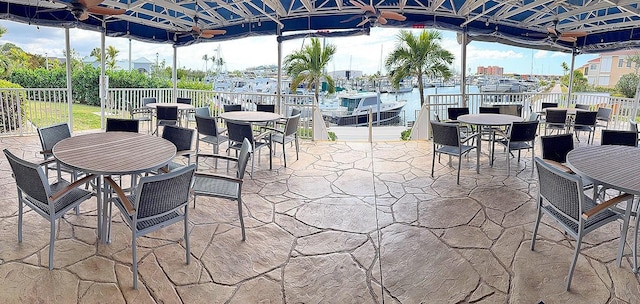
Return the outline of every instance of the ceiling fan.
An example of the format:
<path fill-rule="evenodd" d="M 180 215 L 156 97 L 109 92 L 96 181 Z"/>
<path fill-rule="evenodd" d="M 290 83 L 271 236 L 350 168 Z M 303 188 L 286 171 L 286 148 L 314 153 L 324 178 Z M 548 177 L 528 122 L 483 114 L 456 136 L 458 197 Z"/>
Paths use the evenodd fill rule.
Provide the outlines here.
<path fill-rule="evenodd" d="M 107 8 L 109 7 L 99 6 L 104 0 L 73 0 L 70 2 L 64 2 L 64 5 L 66 5 L 68 10 L 72 13 L 77 20 L 82 21 L 88 19 L 90 14 L 105 15 L 109 16 L 116 15 L 123 15 L 126 11 L 125 9 Z M 50 9 L 51 11 L 58 9 Z"/>
<path fill-rule="evenodd" d="M 556 28 L 559 22 L 556 18 L 553 22 L 553 26 L 547 27 L 547 33 L 526 33 L 521 35 L 528 37 L 534 37 L 549 38 L 554 41 L 562 41 L 572 43 L 577 41 L 577 38 L 586 36 L 588 32 L 580 31 L 575 31 L 561 32 Z"/>
<path fill-rule="evenodd" d="M 216 30 L 214 29 L 202 30 L 198 25 L 199 18 L 196 13 L 193 18 L 194 23 L 190 30 L 188 31 L 177 32 L 175 33 L 180 34 L 183 36 L 187 35 L 191 35 L 194 39 L 203 38 L 207 39 L 210 38 L 214 37 L 216 35 L 222 35 L 226 33 L 226 30 Z"/>
<path fill-rule="evenodd" d="M 368 23 L 375 24 L 376 22 L 383 25 L 387 24 L 388 20 L 405 21 L 406 17 L 399 13 L 387 10 L 379 10 L 374 8 L 372 4 L 366 5 L 358 0 L 350 0 L 349 2 L 353 5 L 363 10 L 364 18 L 357 26 L 358 27 L 362 26 Z M 341 21 L 341 23 L 348 22 L 360 17 L 362 16 L 354 16 L 354 17 Z"/>

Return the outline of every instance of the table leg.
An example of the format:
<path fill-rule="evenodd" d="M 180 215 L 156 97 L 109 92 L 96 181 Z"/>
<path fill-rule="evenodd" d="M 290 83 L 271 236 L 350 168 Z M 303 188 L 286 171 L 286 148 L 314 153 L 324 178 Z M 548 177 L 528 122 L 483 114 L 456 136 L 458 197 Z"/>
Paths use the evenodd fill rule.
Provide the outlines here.
<path fill-rule="evenodd" d="M 96 191 L 97 213 L 97 231 L 98 239 L 101 240 L 104 238 L 102 231 L 102 193 L 101 189 L 102 185 L 102 176 L 100 175 L 95 179 L 96 181 Z"/>
<path fill-rule="evenodd" d="M 104 244 L 110 243 L 110 238 L 108 224 L 109 224 L 108 211 L 108 196 L 109 192 L 108 183 L 104 182 L 102 183 L 103 187 L 103 191 L 102 196 L 103 194 L 102 205 L 102 233 L 103 237 L 102 242 Z"/>
<path fill-rule="evenodd" d="M 491 129 L 490 134 L 490 145 L 491 143 L 490 152 L 490 156 L 489 154 L 490 160 L 490 164 L 491 168 L 493 166 L 494 158 L 494 152 L 495 146 L 494 148 L 495 138 L 495 131 L 492 127 Z"/>

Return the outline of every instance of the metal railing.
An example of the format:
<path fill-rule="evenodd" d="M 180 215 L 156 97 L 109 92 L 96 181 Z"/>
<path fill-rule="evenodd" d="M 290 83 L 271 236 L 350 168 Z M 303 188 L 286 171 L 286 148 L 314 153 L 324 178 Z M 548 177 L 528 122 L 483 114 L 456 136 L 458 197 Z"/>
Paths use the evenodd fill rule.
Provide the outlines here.
<path fill-rule="evenodd" d="M 67 89 L 53 89 L 33 88 L 29 89 L 19 88 L 0 88 L 0 135 L 24 135 L 37 133 L 37 128 L 41 126 L 45 126 L 68 121 L 69 117 L 69 111 Z"/>

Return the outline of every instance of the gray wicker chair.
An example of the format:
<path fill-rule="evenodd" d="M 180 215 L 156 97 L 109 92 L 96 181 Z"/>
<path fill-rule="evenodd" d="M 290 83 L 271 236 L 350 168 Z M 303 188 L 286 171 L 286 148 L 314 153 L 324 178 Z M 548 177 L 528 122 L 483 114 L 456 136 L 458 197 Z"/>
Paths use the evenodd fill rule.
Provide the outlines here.
<path fill-rule="evenodd" d="M 105 131 L 108 132 L 115 132 L 113 131 L 139 133 L 139 121 L 135 119 L 108 118 L 106 120 L 106 126 Z"/>
<path fill-rule="evenodd" d="M 202 116 L 197 114 L 195 115 L 196 126 L 198 133 L 196 141 L 196 152 L 199 153 L 201 152 L 200 145 L 200 141 L 213 145 L 213 153 L 218 155 L 220 144 L 224 142 L 228 142 L 228 137 L 222 134 L 226 133 L 226 129 L 218 129 L 217 117 Z M 217 167 L 217 160 L 216 162 L 216 169 Z"/>
<path fill-rule="evenodd" d="M 197 153 L 196 158 L 196 165 L 198 165 L 201 158 L 213 157 L 213 158 L 237 162 L 237 169 L 235 177 L 210 173 L 201 171 L 196 171 L 192 189 L 195 209 L 196 203 L 197 196 L 206 196 L 236 200 L 238 205 L 238 212 L 241 228 L 242 238 L 243 242 L 246 238 L 242 209 L 242 187 L 244 175 L 248 161 L 249 156 L 251 152 L 251 144 L 248 139 L 244 139 L 237 159 L 226 155 Z"/>
<path fill-rule="evenodd" d="M 176 156 L 182 156 L 187 158 L 187 164 L 190 164 L 191 156 L 194 152 L 192 147 L 194 131 L 193 129 L 183 128 L 181 127 L 168 125 L 163 128 L 162 138 L 167 140 L 173 143 L 176 147 Z M 168 166 L 168 170 L 171 170 L 184 165 L 171 162 Z"/>
<path fill-rule="evenodd" d="M 593 111 L 577 111 L 575 117 L 573 121 L 573 130 L 576 135 L 576 138 L 579 142 L 579 132 L 588 132 L 588 138 L 587 143 L 593 143 L 593 139 L 595 136 L 596 120 L 597 112 Z"/>
<path fill-rule="evenodd" d="M 62 123 L 36 129 L 37 130 L 41 144 L 42 151 L 40 152 L 43 156 L 45 161 L 52 159 L 53 157 L 52 148 L 61 140 L 71 137 L 70 129 L 67 123 Z M 77 172 L 74 170 L 63 165 L 56 161 L 52 162 L 48 162 L 45 168 L 45 173 L 47 177 L 50 170 L 56 170 L 59 180 L 61 177 L 61 172 L 65 172 L 71 174 L 71 181 L 75 180 L 77 176 Z"/>
<path fill-rule="evenodd" d="M 189 123 L 191 122 L 195 122 L 196 121 L 195 116 L 198 115 L 206 117 L 210 117 L 211 115 L 210 116 L 209 106 L 205 106 L 201 107 L 198 107 L 192 110 L 188 113 L 187 122 L 187 127 L 189 127 Z"/>
<path fill-rule="evenodd" d="M 567 131 L 567 110 L 547 110 L 545 116 L 545 121 L 544 119 L 545 127 L 545 135 L 548 135 L 547 130 L 551 130 L 552 133 L 555 129 L 560 135 L 560 131 L 565 134 Z"/>
<path fill-rule="evenodd" d="M 146 97 L 142 99 L 142 107 L 137 108 L 133 107 L 132 102 L 127 102 L 127 107 L 130 115 L 130 119 L 138 120 L 136 121 L 141 122 L 145 122 L 148 126 L 147 133 L 151 133 L 151 126 L 153 118 L 153 110 L 145 105 L 151 103 L 155 103 L 157 102 L 155 97 Z"/>
<path fill-rule="evenodd" d="M 609 123 L 611 119 L 612 113 L 612 109 L 610 108 L 601 107 L 597 109 L 597 123 L 598 121 L 597 127 L 602 127 L 606 129 L 608 129 Z"/>
<path fill-rule="evenodd" d="M 268 127 L 263 128 L 272 132 L 269 136 L 270 142 L 274 143 L 278 143 L 282 145 L 284 164 L 285 168 L 287 166 L 285 145 L 294 141 L 296 150 L 296 159 L 299 160 L 299 147 L 298 136 L 297 132 L 300 119 L 300 114 L 287 118 L 283 129 Z M 273 147 L 274 151 L 275 153 L 275 147 Z"/>
<path fill-rule="evenodd" d="M 231 112 L 238 111 L 242 111 L 242 106 L 239 104 L 224 104 L 223 107 L 224 112 Z"/>
<path fill-rule="evenodd" d="M 431 126 L 433 134 L 433 154 L 431 176 L 433 177 L 434 173 L 435 159 L 436 154 L 440 155 L 445 154 L 451 156 L 459 157 L 457 175 L 457 184 L 459 184 L 462 156 L 468 153 L 474 149 L 476 149 L 477 146 L 465 145 L 465 143 L 478 137 L 478 133 L 471 134 L 465 138 L 461 139 L 460 132 L 460 127 L 456 124 L 437 122 L 432 121 Z M 476 162 L 476 172 L 479 173 L 479 153 L 477 153 Z"/>
<path fill-rule="evenodd" d="M 116 205 L 125 221 L 132 231 L 132 239 L 133 285 L 136 290 L 138 271 L 136 239 L 149 233 L 180 221 L 184 221 L 184 237 L 186 248 L 186 262 L 190 264 L 190 249 L 188 227 L 188 204 L 190 188 L 195 170 L 195 165 L 189 165 L 173 170 L 166 174 L 142 177 L 133 194 L 129 196 L 109 177 L 104 178 L 116 194 L 110 199 L 109 226 L 111 226 L 112 206 Z"/>
<path fill-rule="evenodd" d="M 256 151 L 260 152 L 260 149 L 265 147 L 269 149 L 269 169 L 272 170 L 272 151 L 271 142 L 267 139 L 271 132 L 265 132 L 254 136 L 251 124 L 231 121 L 227 121 L 227 129 L 229 140 L 228 150 L 240 151 L 245 139 L 248 139 L 251 145 L 251 170 L 250 175 L 253 177 L 254 164 L 255 160 L 255 153 Z"/>
<path fill-rule="evenodd" d="M 54 268 L 54 263 L 53 259 L 56 230 L 55 224 L 56 220 L 60 218 L 69 210 L 92 197 L 92 192 L 77 187 L 91 181 L 96 177 L 93 175 L 88 175 L 72 183 L 60 178 L 55 182 L 50 184 L 48 178 L 46 177 L 41 164 L 34 164 L 19 158 L 6 149 L 3 151 L 10 164 L 17 187 L 18 199 L 18 242 L 22 242 L 23 203 L 50 222 L 49 265 L 50 270 Z"/>
<path fill-rule="evenodd" d="M 511 151 L 518 151 L 518 163 L 520 162 L 521 150 L 531 150 L 532 158 L 532 165 L 534 161 L 535 151 L 535 140 L 538 127 L 538 121 L 526 121 L 522 122 L 513 122 L 509 128 L 507 134 L 500 131 L 495 131 L 501 134 L 502 139 L 496 141 L 505 147 L 507 151 L 506 156 L 508 177 L 510 174 L 510 161 Z"/>
<path fill-rule="evenodd" d="M 535 159 L 538 177 L 539 190 L 537 204 L 537 215 L 531 242 L 531 250 L 534 250 L 537 233 L 543 212 L 556 220 L 566 233 L 576 239 L 575 250 L 567 279 L 566 290 L 570 288 L 572 277 L 582 243 L 583 236 L 608 223 L 623 219 L 624 223 L 621 231 L 617 262 L 620 267 L 631 212 L 630 208 L 633 203 L 633 195 L 627 194 L 620 195 L 598 204 L 584 194 L 581 176 L 566 173 L 537 157 Z M 623 201 L 627 202 L 627 208 L 623 216 L 608 209 Z"/>
<path fill-rule="evenodd" d="M 159 126 L 174 126 L 178 125 L 178 106 L 156 106 L 156 129 L 154 132 L 157 136 L 159 132 Z"/>
<path fill-rule="evenodd" d="M 613 145 L 634 146 L 638 146 L 638 133 L 633 131 L 619 130 L 609 130 L 605 129 L 601 131 L 601 145 Z"/>
<path fill-rule="evenodd" d="M 577 109 L 586 110 L 590 110 L 590 105 L 584 104 L 575 104 L 575 108 Z"/>

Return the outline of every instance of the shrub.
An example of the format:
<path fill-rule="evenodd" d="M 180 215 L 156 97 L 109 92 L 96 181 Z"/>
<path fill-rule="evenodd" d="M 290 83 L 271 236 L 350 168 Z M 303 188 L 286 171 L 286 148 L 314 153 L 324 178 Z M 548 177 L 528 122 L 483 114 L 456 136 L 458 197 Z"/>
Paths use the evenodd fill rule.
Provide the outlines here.
<path fill-rule="evenodd" d="M 336 132 L 329 131 L 328 134 L 330 141 L 336 141 L 337 137 L 335 133 Z"/>
<path fill-rule="evenodd" d="M 27 101 L 23 91 L 17 94 L 13 91 L 4 89 L 0 89 L 0 133 L 9 132 L 22 126 L 17 124 L 20 118 L 20 113 L 22 116 L 22 121 L 24 122 L 26 102 Z M 0 88 L 22 88 L 20 85 L 4 80 L 0 80 Z M 9 122 L 15 123 L 13 125 Z"/>
<path fill-rule="evenodd" d="M 401 140 L 408 141 L 410 139 L 411 133 L 411 129 L 408 129 L 401 132 Z"/>

